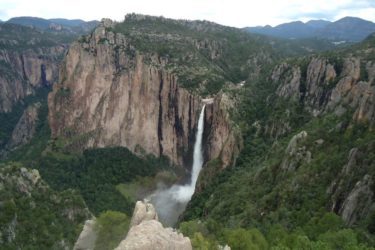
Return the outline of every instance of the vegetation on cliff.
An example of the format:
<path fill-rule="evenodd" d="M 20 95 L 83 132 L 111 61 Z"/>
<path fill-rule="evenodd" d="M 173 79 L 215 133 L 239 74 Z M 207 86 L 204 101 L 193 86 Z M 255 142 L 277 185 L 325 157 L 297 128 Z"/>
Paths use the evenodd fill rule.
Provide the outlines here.
<path fill-rule="evenodd" d="M 77 192 L 70 189 L 58 192 L 50 188 L 40 177 L 38 171 L 24 168 L 21 164 L 11 163 L 5 165 L 0 165 L 0 244 L 2 249 L 63 249 L 72 247 L 81 229 L 82 223 L 91 216 L 82 198 Z"/>
<path fill-rule="evenodd" d="M 374 48 L 370 37 L 363 43 L 342 51 L 326 53 L 320 56 L 322 61 L 327 60 L 331 63 L 337 74 L 335 81 L 329 82 L 329 77 L 311 81 L 317 71 L 314 67 L 319 67 L 314 57 L 308 57 L 286 60 L 299 70 L 280 72 L 281 77 L 276 77 L 281 66 L 271 67 L 264 70 L 257 81 L 235 94 L 240 100 L 238 109 L 232 116 L 241 126 L 244 138 L 244 147 L 234 167 L 223 171 L 208 183 L 204 182 L 205 188 L 194 195 L 184 215 L 184 222 L 180 226 L 181 230 L 186 230 L 187 224 L 202 221 L 199 231 L 205 238 L 207 244 L 213 239 L 216 244 L 231 241 L 220 228 L 245 228 L 250 231 L 256 228 L 267 241 L 268 247 L 262 247 L 263 242 L 258 244 L 258 249 L 370 249 L 375 244 L 374 231 L 374 196 L 375 157 L 374 153 L 375 139 L 373 131 L 373 100 L 374 82 L 372 68 Z M 339 92 L 347 79 L 353 79 L 351 87 Z M 356 92 L 357 83 L 369 89 L 367 92 Z M 243 231 L 239 234 L 246 239 L 251 239 L 250 232 Z M 249 246 L 235 246 L 234 249 L 250 249 Z M 340 95 L 339 101 L 331 94 L 335 91 Z M 306 88 L 292 88 L 295 82 Z M 296 82 L 295 72 L 300 72 L 301 76 Z M 294 93 L 305 98 L 291 98 Z M 358 107 L 362 107 L 360 116 L 358 116 Z M 354 102 L 360 96 L 362 102 Z M 347 104 L 346 95 L 351 96 Z M 218 224 L 212 229 L 213 222 Z M 368 100 L 365 93 L 370 93 Z M 316 84 L 313 88 L 310 83 Z"/>

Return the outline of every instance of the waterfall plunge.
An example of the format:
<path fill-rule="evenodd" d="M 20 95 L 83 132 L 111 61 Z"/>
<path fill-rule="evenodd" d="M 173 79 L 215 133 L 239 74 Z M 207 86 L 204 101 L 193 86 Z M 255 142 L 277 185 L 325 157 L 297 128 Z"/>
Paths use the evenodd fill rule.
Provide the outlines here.
<path fill-rule="evenodd" d="M 204 127 L 204 113 L 205 107 L 204 105 L 199 116 L 198 125 L 198 129 L 196 134 L 196 138 L 194 146 L 193 162 L 191 178 L 190 182 L 184 185 L 174 185 L 168 189 L 157 191 L 149 197 L 156 208 L 160 220 L 164 225 L 169 226 L 173 226 L 177 221 L 178 217 L 184 210 L 187 204 L 190 200 L 195 190 L 195 186 L 200 172 L 203 164 L 202 143 L 202 139 Z"/>

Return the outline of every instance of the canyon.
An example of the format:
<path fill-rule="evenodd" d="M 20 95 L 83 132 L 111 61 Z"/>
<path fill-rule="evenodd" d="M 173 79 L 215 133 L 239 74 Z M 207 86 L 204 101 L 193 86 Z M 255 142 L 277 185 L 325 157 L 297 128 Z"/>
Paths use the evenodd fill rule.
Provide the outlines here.
<path fill-rule="evenodd" d="M 57 25 L 41 30 L 14 24 L 0 24 L 0 173 L 0 238 L 0 245 L 29 247 L 40 246 L 43 239 L 48 249 L 148 249 L 152 247 L 163 249 L 229 249 L 262 249 L 277 248 L 340 249 L 361 247 L 370 250 L 374 243 L 375 193 L 374 189 L 375 51 L 374 34 L 354 45 L 319 53 L 306 47 L 306 41 L 293 41 L 293 51 L 289 52 L 291 42 L 247 33 L 242 30 L 205 21 L 178 20 L 128 13 L 122 23 L 103 18 L 91 32 L 69 42 L 62 42 Z M 28 237 L 27 230 L 44 235 Z M 31 38 L 22 40 L 19 33 Z"/>

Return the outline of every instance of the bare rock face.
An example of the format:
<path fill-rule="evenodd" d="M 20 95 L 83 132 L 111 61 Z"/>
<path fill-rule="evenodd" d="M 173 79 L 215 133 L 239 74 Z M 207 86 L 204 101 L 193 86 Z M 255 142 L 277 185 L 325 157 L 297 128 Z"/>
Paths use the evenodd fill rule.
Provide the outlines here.
<path fill-rule="evenodd" d="M 298 166 L 304 163 L 309 163 L 311 160 L 311 152 L 306 149 L 306 147 L 301 145 L 308 135 L 306 131 L 303 131 L 293 136 L 288 145 L 285 152 L 285 156 L 282 162 L 281 167 L 282 170 L 287 171 L 295 170 Z"/>
<path fill-rule="evenodd" d="M 86 220 L 84 227 L 81 232 L 74 246 L 73 250 L 94 250 L 95 246 L 95 242 L 97 238 L 97 233 L 95 229 L 95 223 L 96 223 L 95 219 L 90 219 L 92 220 Z"/>
<path fill-rule="evenodd" d="M 10 112 L 14 104 L 18 101 L 35 92 L 35 89 L 45 86 L 50 86 L 58 77 L 58 70 L 60 58 L 63 56 L 67 48 L 64 46 L 56 46 L 54 47 L 46 48 L 30 49 L 22 51 L 13 51 L 4 49 L 0 50 L 0 61 L 4 67 L 5 72 L 0 75 L 0 112 Z"/>
<path fill-rule="evenodd" d="M 12 134 L 11 138 L 6 147 L 8 149 L 13 149 L 15 148 L 26 144 L 31 140 L 35 133 L 37 121 L 38 121 L 38 112 L 41 104 L 39 102 L 28 107 L 24 112 L 13 131 Z"/>
<path fill-rule="evenodd" d="M 301 73 L 301 68 L 283 63 L 275 68 L 271 78 L 274 83 L 279 85 L 277 91 L 277 95 L 286 98 L 292 98 L 293 100 L 303 102 L 305 107 L 314 117 L 328 112 L 333 112 L 338 115 L 342 115 L 346 112 L 348 107 L 354 110 L 353 116 L 353 120 L 359 122 L 368 122 L 371 127 L 374 125 L 375 117 L 375 85 L 373 85 L 375 72 L 375 68 L 371 62 L 362 62 L 360 58 L 347 56 L 343 61 L 342 65 L 333 65 L 327 59 L 321 58 L 314 58 L 309 62 L 306 73 Z M 362 70 L 368 75 L 367 79 L 360 79 L 361 73 L 361 63 L 367 63 Z M 335 67 L 341 67 L 341 72 L 336 72 Z"/>
<path fill-rule="evenodd" d="M 300 68 L 298 67 L 292 67 L 289 74 L 287 75 L 287 79 L 285 79 L 286 84 L 280 85 L 277 90 L 277 94 L 280 96 L 287 96 L 293 98 L 297 102 L 300 98 L 300 92 L 299 88 L 300 88 L 301 75 Z M 288 64 L 284 63 L 275 68 L 271 77 L 272 81 L 278 81 L 283 73 L 288 69 Z"/>
<path fill-rule="evenodd" d="M 339 213 L 343 219 L 348 225 L 352 225 L 360 219 L 361 217 L 366 216 L 371 206 L 374 199 L 374 194 L 372 189 L 374 182 L 370 175 L 365 175 L 361 181 L 357 182 L 355 186 L 348 196 L 345 200 Z"/>
<path fill-rule="evenodd" d="M 234 164 L 235 160 L 239 153 L 242 147 L 242 138 L 239 131 L 231 121 L 229 115 L 229 109 L 234 107 L 230 99 L 226 94 L 221 94 L 206 105 L 205 128 L 205 134 L 204 138 L 205 152 L 206 159 L 213 159 L 220 158 L 222 165 L 224 167 Z"/>
<path fill-rule="evenodd" d="M 198 116 L 202 107 L 201 98 L 178 86 L 179 79 L 168 71 L 166 67 L 167 61 L 154 53 L 139 53 L 123 34 L 113 32 L 107 26 L 112 27 L 113 23 L 106 19 L 91 35 L 72 44 L 62 65 L 59 83 L 55 85 L 48 101 L 49 109 L 49 122 L 51 129 L 52 137 L 63 137 L 70 140 L 69 147 L 80 150 L 93 147 L 123 146 L 129 148 L 132 152 L 152 154 L 156 156 L 166 156 L 177 165 L 189 167 L 193 149 Z M 227 121 L 223 121 L 221 125 L 226 126 Z M 225 133 L 224 138 L 230 136 Z M 219 144 L 219 148 L 224 146 Z"/>
<path fill-rule="evenodd" d="M 374 181 L 373 177 L 370 173 L 370 169 L 374 167 L 373 162 L 367 162 L 365 155 L 369 152 L 362 152 L 359 148 L 354 148 L 349 151 L 348 162 L 343 167 L 340 173 L 332 183 L 326 192 L 331 196 L 331 211 L 338 213 L 346 223 L 348 226 L 352 226 L 362 219 L 364 219 L 375 207 L 375 194 L 373 189 Z M 374 149 L 374 145 L 368 145 L 367 149 L 370 153 Z"/>
<path fill-rule="evenodd" d="M 146 59 L 143 55 L 136 54 L 134 58 L 128 58 L 123 52 L 115 51 L 113 47 L 97 43 L 96 54 L 91 53 L 82 48 L 81 44 L 74 43 L 67 54 L 65 68 L 62 73 L 62 82 L 54 86 L 53 92 L 49 95 L 49 107 L 50 111 L 49 120 L 53 137 L 62 136 L 70 138 L 77 135 L 83 135 L 81 140 L 77 146 L 85 148 L 91 147 L 124 146 L 135 152 L 139 149 L 157 156 L 166 155 L 174 162 L 182 165 L 184 149 L 188 146 L 192 146 L 193 130 L 197 119 L 196 115 L 199 108 L 199 99 L 191 95 L 185 90 L 178 87 L 176 78 L 165 71 L 144 63 Z M 152 64 L 160 64 L 157 57 L 152 57 Z M 119 72 L 117 67 L 128 68 Z M 115 61 L 115 57 L 119 57 L 118 66 Z"/>
<path fill-rule="evenodd" d="M 132 219 L 131 227 L 126 237 L 115 250 L 147 250 L 151 249 L 158 250 L 191 250 L 192 246 L 189 238 L 185 237 L 171 228 L 163 228 L 162 224 L 157 221 L 157 217 L 155 210 L 152 204 L 145 202 L 138 201 Z M 151 219 L 150 215 L 156 217 L 155 219 Z"/>
<path fill-rule="evenodd" d="M 156 250 L 163 250 L 167 249 L 172 250 L 191 250 L 192 248 L 190 241 L 187 237 L 183 237 L 183 235 L 176 232 L 170 228 L 163 228 L 162 224 L 155 220 L 148 220 L 150 221 L 145 221 L 138 225 L 131 228 L 125 240 L 120 243 L 116 250 L 147 250 L 151 249 Z"/>

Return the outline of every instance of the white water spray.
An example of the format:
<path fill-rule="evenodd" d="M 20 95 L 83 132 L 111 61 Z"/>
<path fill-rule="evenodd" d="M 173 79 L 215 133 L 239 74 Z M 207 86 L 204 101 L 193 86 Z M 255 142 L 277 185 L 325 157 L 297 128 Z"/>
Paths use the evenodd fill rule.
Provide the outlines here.
<path fill-rule="evenodd" d="M 155 206 L 159 216 L 160 221 L 161 221 L 167 226 L 173 226 L 173 224 L 177 222 L 178 217 L 184 210 L 187 204 L 190 200 L 195 190 L 195 186 L 200 172 L 202 168 L 203 163 L 202 142 L 203 133 L 204 127 L 204 113 L 205 107 L 204 105 L 199 116 L 198 125 L 198 129 L 196 134 L 196 138 L 194 146 L 192 171 L 191 178 L 190 182 L 184 185 L 174 185 L 170 188 L 165 190 L 155 192 L 151 197 L 151 201 Z"/>

